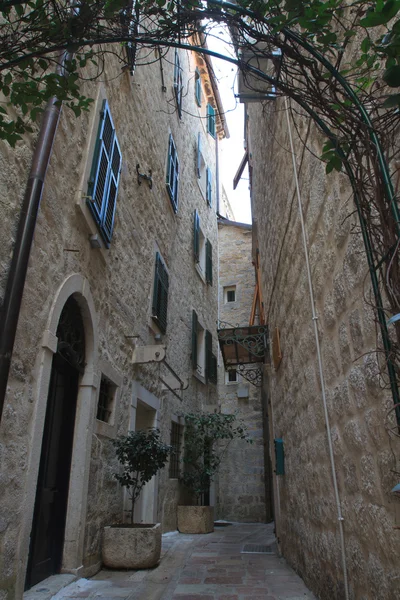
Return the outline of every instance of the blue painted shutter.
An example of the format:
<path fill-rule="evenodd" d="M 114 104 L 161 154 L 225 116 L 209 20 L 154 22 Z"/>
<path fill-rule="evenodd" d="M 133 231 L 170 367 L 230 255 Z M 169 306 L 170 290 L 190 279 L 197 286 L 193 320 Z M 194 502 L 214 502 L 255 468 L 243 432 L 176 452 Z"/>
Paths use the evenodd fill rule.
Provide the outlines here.
<path fill-rule="evenodd" d="M 199 131 L 198 135 L 197 148 L 197 178 L 200 179 L 201 177 L 201 135 Z"/>
<path fill-rule="evenodd" d="M 93 199 L 88 204 L 98 226 L 107 247 L 109 247 L 112 235 L 122 159 L 121 153 L 115 131 L 108 103 L 105 99 L 102 108 L 98 136 L 89 183 L 88 194 Z"/>
<path fill-rule="evenodd" d="M 178 195 L 179 173 L 179 161 L 177 155 L 175 144 L 173 140 L 172 134 L 170 134 L 169 139 L 167 174 L 166 181 L 168 193 L 169 193 L 172 205 L 175 213 L 177 213 L 178 209 Z"/>
<path fill-rule="evenodd" d="M 216 133 L 215 114 L 215 110 L 209 103 L 207 106 L 207 129 L 210 134 L 214 137 L 215 137 Z"/>
<path fill-rule="evenodd" d="M 201 86 L 201 78 L 200 73 L 198 68 L 196 68 L 195 73 L 195 94 L 196 102 L 198 106 L 201 106 L 201 91 L 202 93 Z"/>
<path fill-rule="evenodd" d="M 212 246 L 209 240 L 207 238 L 206 243 L 206 280 L 208 284 L 212 285 L 213 281 L 212 266 Z"/>
<path fill-rule="evenodd" d="M 198 263 L 200 259 L 200 218 L 197 209 L 194 212 L 194 257 L 196 262 Z"/>
<path fill-rule="evenodd" d="M 183 94 L 182 75 L 182 70 L 180 66 L 180 60 L 179 55 L 177 50 L 175 50 L 175 55 L 174 78 L 174 83 L 175 95 L 177 104 L 178 112 L 180 119 L 182 116 L 182 98 Z"/>
<path fill-rule="evenodd" d="M 206 198 L 207 202 L 210 207 L 212 206 L 212 175 L 211 171 L 209 167 L 207 167 L 206 176 Z"/>

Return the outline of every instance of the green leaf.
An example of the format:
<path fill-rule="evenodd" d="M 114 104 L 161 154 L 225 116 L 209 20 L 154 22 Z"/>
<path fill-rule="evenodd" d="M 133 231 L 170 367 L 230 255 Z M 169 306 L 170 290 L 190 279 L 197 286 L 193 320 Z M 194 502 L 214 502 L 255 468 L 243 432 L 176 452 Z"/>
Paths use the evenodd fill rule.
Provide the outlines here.
<path fill-rule="evenodd" d="M 394 65 L 385 70 L 383 74 L 383 79 L 389 87 L 399 87 L 400 85 L 400 65 Z"/>
<path fill-rule="evenodd" d="M 400 106 L 400 94 L 393 94 L 386 98 L 386 99 L 383 104 L 384 109 L 385 108 L 392 108 L 396 106 Z"/>

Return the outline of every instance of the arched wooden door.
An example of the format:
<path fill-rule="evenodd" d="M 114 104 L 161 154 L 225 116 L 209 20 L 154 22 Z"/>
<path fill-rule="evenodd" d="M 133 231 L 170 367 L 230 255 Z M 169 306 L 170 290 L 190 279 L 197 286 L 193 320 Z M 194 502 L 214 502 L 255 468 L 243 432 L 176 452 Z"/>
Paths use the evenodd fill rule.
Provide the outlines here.
<path fill-rule="evenodd" d="M 57 332 L 58 344 L 57 351 L 53 358 L 42 445 L 31 537 L 26 583 L 26 590 L 46 578 L 60 571 L 62 558 L 67 508 L 72 450 L 79 378 L 84 368 L 85 347 L 83 323 L 78 303 L 71 297 L 67 301 L 61 314 Z"/>

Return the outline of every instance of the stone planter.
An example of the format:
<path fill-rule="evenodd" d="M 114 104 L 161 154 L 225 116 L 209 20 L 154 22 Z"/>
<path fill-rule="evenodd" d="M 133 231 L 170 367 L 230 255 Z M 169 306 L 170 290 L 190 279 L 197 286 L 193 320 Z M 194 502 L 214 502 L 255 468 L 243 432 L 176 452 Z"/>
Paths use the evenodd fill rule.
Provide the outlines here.
<path fill-rule="evenodd" d="M 156 565 L 160 559 L 161 549 L 161 525 L 158 523 L 154 525 L 144 525 L 140 524 L 130 525 L 117 525 L 104 528 L 102 552 L 103 564 L 107 567 L 117 569 L 143 569 L 150 568 Z"/>
<path fill-rule="evenodd" d="M 214 531 L 214 507 L 210 506 L 178 506 L 178 529 L 180 533 L 197 534 L 204 534 Z"/>

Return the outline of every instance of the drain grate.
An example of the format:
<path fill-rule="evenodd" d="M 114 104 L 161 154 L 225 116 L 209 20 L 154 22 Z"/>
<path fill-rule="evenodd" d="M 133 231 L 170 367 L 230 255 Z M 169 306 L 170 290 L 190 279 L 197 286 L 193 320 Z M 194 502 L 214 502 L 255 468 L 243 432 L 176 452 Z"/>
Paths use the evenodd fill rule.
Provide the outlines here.
<path fill-rule="evenodd" d="M 245 544 L 242 549 L 241 553 L 262 554 L 275 554 L 273 545 L 250 544 Z"/>
<path fill-rule="evenodd" d="M 233 524 L 229 522 L 224 522 L 216 521 L 218 522 L 214 522 L 214 527 L 225 527 L 230 526 Z"/>

